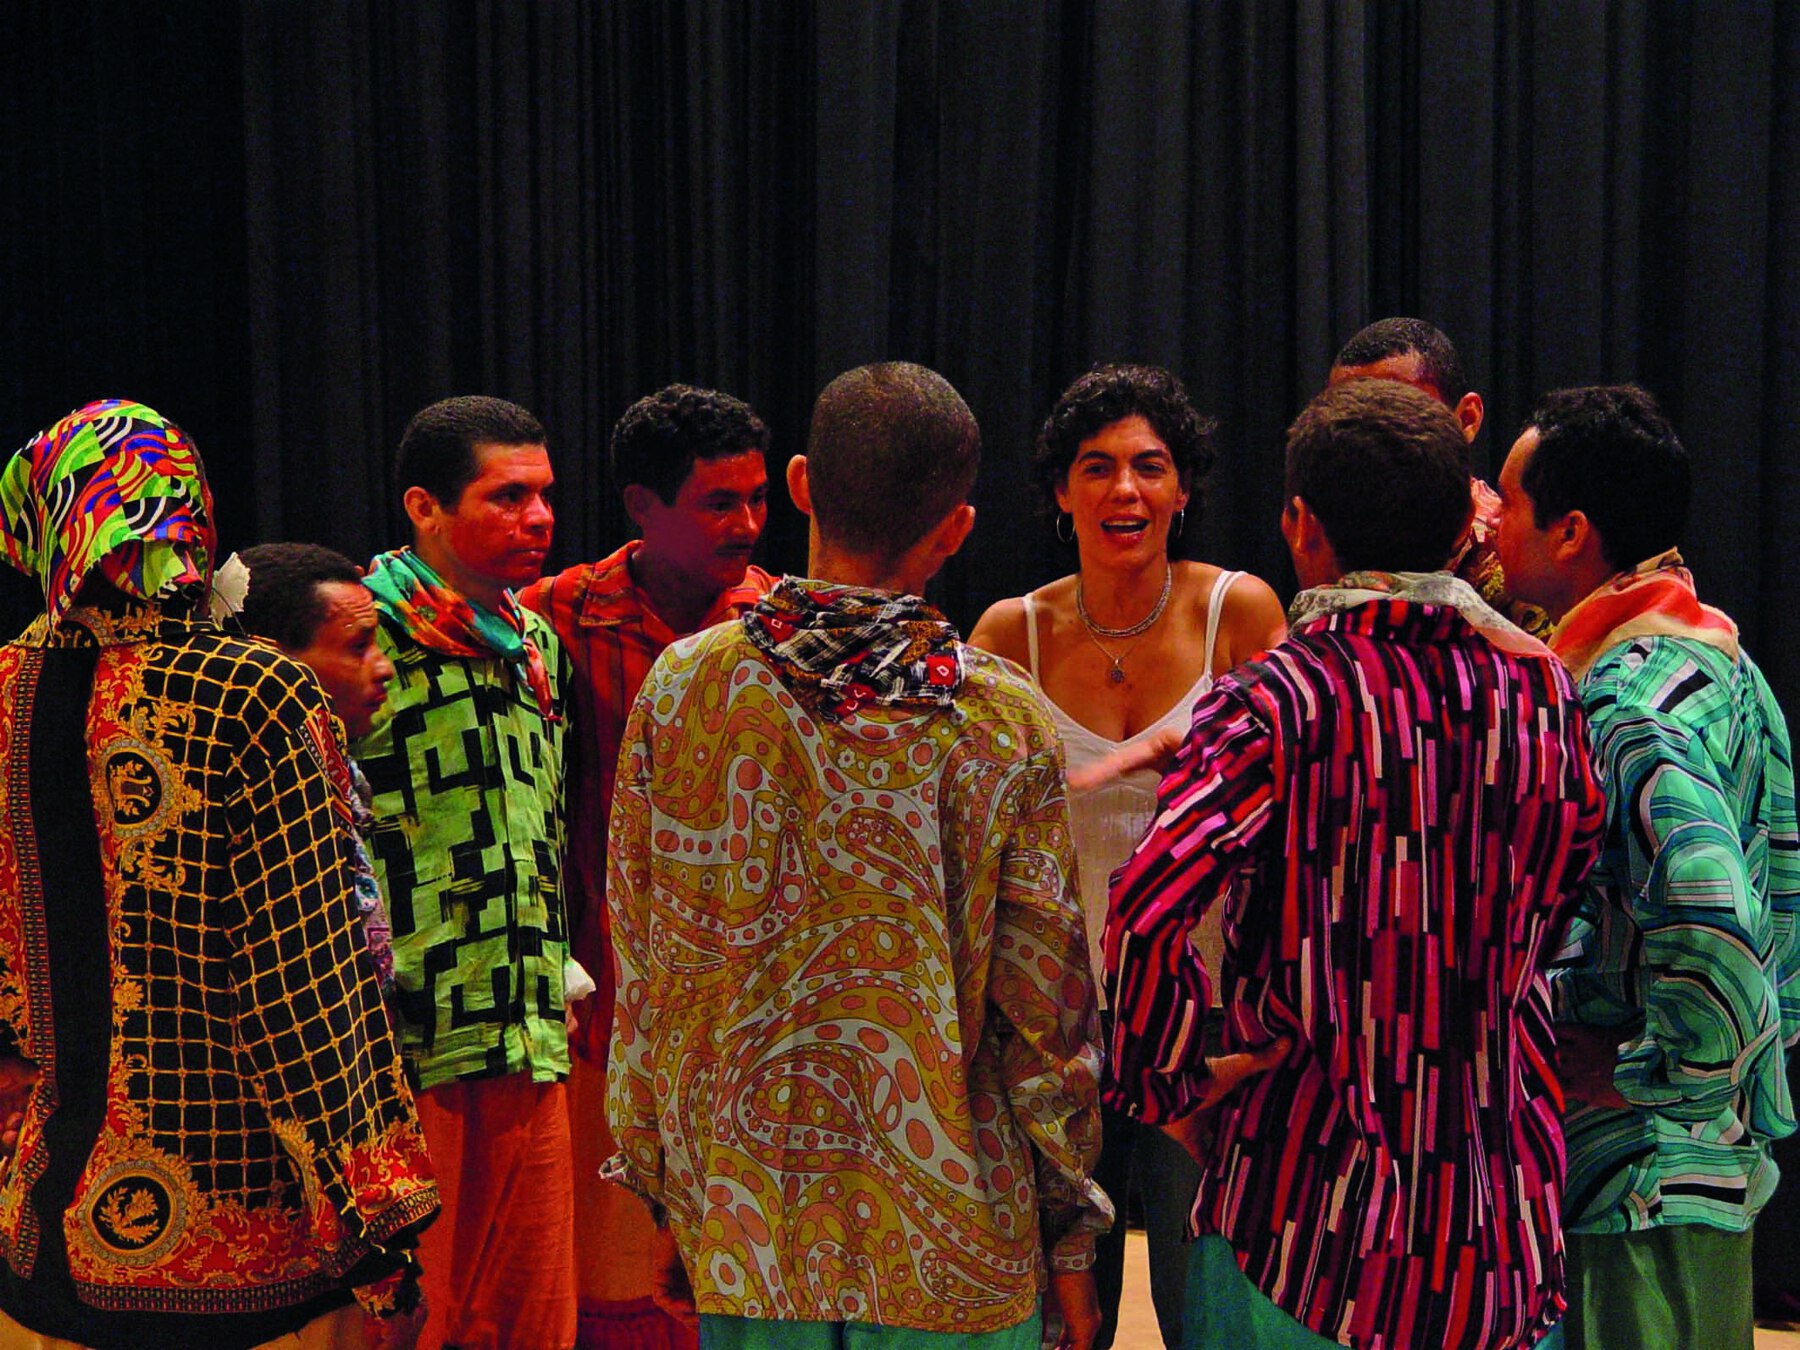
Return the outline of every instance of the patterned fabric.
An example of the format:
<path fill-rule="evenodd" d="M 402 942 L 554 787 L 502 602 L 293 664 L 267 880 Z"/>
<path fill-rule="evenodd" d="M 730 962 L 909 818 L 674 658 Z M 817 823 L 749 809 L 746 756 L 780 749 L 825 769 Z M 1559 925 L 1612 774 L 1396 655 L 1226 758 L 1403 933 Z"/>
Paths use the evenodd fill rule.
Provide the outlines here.
<path fill-rule="evenodd" d="M 0 472 L 0 550 L 15 568 L 37 577 L 44 591 L 51 628 L 60 624 L 84 582 L 97 568 L 119 591 L 141 599 L 165 598 L 185 588 L 191 601 L 204 593 L 215 545 L 211 500 L 194 446 L 182 431 L 145 405 L 110 398 L 85 405 L 27 443 Z"/>
<path fill-rule="evenodd" d="M 963 678 L 962 645 L 949 621 L 918 597 L 853 588 L 786 576 L 743 621 L 751 641 L 785 671 L 785 677 L 817 713 L 839 720 L 871 702 L 886 707 L 907 704 L 952 705 Z"/>
<path fill-rule="evenodd" d="M 1506 617 L 1515 626 L 1539 640 L 1548 641 L 1553 626 L 1546 612 L 1538 607 L 1513 598 L 1508 591 L 1497 551 L 1502 502 L 1495 490 L 1479 478 L 1471 478 L 1473 510 L 1469 526 L 1446 568 L 1469 584 L 1489 607 Z"/>
<path fill-rule="evenodd" d="M 597 563 L 579 565 L 540 580 L 519 594 L 520 603 L 548 620 L 572 662 L 575 676 L 569 695 L 575 729 L 568 744 L 565 876 L 571 954 L 598 980 L 599 992 L 580 1028 L 575 1049 L 595 1062 L 605 1062 L 613 995 L 612 963 L 605 906 L 605 837 L 624 726 L 633 703 L 656 657 L 680 636 L 651 608 L 630 574 L 630 560 L 643 545 L 635 539 Z M 700 623 L 700 630 L 741 615 L 774 585 L 774 577 L 750 566 L 741 585 L 724 591 Z"/>
<path fill-rule="evenodd" d="M 1226 676 L 1195 708 L 1192 731 L 1162 787 L 1157 822 L 1115 881 L 1105 952 L 1115 1025 L 1106 1100 L 1157 1122 L 1191 1112 L 1207 1076 L 1201 1034 L 1212 982 L 1187 937 L 1209 905 L 1225 905 L 1225 1047 L 1240 1050 L 1291 1037 L 1288 1060 L 1225 1100 L 1194 1206 L 1193 1227 L 1229 1238 L 1248 1277 L 1277 1305 L 1317 1333 L 1354 1346 L 1484 1348 L 1529 1343 L 1558 1317 L 1562 1302 L 1560 1107 L 1541 954 L 1598 851 L 1604 809 L 1588 758 L 1585 723 L 1565 671 L 1553 660 L 1511 654 L 1490 643 L 1454 609 L 1382 598 L 1300 625 L 1280 648 Z"/>
<path fill-rule="evenodd" d="M 44 617 L 0 656 L 0 1051 L 27 1057 L 43 1070 L 0 1193 L 0 1306 L 36 1330 L 94 1344 L 249 1344 L 301 1326 L 393 1268 L 438 1204 L 414 1111 L 355 922 L 350 841 L 335 783 L 343 755 L 311 675 L 264 645 L 227 637 L 208 623 L 130 605 L 116 613 L 77 606 L 53 632 Z"/>
<path fill-rule="evenodd" d="M 1514 655 L 1550 658 L 1551 648 L 1501 615 L 1461 579 L 1446 572 L 1404 573 L 1365 571 L 1347 574 L 1336 583 L 1302 590 L 1288 610 L 1288 624 L 1293 629 L 1330 615 L 1346 613 L 1368 603 L 1388 599 L 1453 609 L 1489 643 Z"/>
<path fill-rule="evenodd" d="M 353 749 L 373 791 L 372 852 L 392 931 L 394 998 L 407 1065 L 419 1086 L 528 1070 L 536 1080 L 560 1079 L 569 1072 L 563 984 L 566 930 L 560 881 L 564 721 L 546 717 L 516 665 L 493 656 L 453 656 L 420 644 L 381 605 L 377 641 L 397 669 L 383 710 Z M 560 708 L 568 672 L 560 646 L 541 617 L 521 610 L 526 637 L 544 656 L 553 709 Z"/>
<path fill-rule="evenodd" d="M 353 761 L 349 761 L 351 783 L 347 798 L 352 815 L 354 848 L 353 865 L 355 893 L 372 969 L 385 1002 L 393 988 L 393 959 L 391 947 L 391 927 L 369 848 L 369 841 L 374 829 L 374 819 L 370 804 L 373 794 L 366 777 Z"/>
<path fill-rule="evenodd" d="M 1569 1112 L 1566 1223 L 1577 1232 L 1620 1233 L 1666 1224 L 1700 1224 L 1746 1231 L 1777 1183 L 1768 1144 L 1795 1128 L 1781 1045 L 1800 1039 L 1800 846 L 1790 741 L 1780 708 L 1754 662 L 1703 642 L 1666 636 L 1636 636 L 1607 650 L 1580 683 L 1609 805 L 1606 849 L 1570 926 L 1551 977 L 1558 1019 L 1617 1029 L 1620 1050 L 1613 1083 L 1635 1110 L 1586 1107 Z M 1650 586 L 1634 593 L 1659 606 L 1667 590 Z"/>
<path fill-rule="evenodd" d="M 517 599 L 510 591 L 503 592 L 498 613 L 471 601 L 449 587 L 427 563 L 407 547 L 374 557 L 364 579 L 381 613 L 417 644 L 445 655 L 481 659 L 494 656 L 517 666 L 537 702 L 540 715 L 548 720 L 559 716 L 543 654 L 526 629 Z"/>
<path fill-rule="evenodd" d="M 667 1209 L 704 1313 L 982 1333 L 1017 1325 L 1032 1314 L 1046 1265 L 1084 1269 L 1112 1208 L 1088 1174 L 1100 1144 L 1097 1028 L 1063 798 L 1061 755 L 1041 700 L 1015 667 L 980 652 L 958 649 L 965 680 L 952 706 L 865 704 L 831 723 L 814 716 L 741 625 L 724 625 L 673 645 L 655 665 L 628 723 L 611 829 L 608 882 L 619 975 L 608 1108 L 621 1149 L 608 1171 Z M 892 662 L 914 639 L 901 624 L 880 656 Z"/>
<path fill-rule="evenodd" d="M 1604 653 L 1633 637 L 1658 635 L 1685 638 L 1717 648 L 1731 659 L 1739 654 L 1737 626 L 1724 612 L 1699 602 L 1691 573 L 1683 566 L 1680 553 L 1673 549 L 1616 576 L 1569 611 L 1557 625 L 1551 641 L 1556 652 L 1579 680 Z"/>

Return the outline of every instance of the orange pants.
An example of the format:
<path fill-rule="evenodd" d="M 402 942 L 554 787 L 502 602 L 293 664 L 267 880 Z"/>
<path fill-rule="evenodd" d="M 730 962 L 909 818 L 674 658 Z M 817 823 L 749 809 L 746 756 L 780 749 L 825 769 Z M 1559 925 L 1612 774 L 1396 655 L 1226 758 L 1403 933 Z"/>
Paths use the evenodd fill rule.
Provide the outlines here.
<path fill-rule="evenodd" d="M 651 1299 L 650 1242 L 654 1227 L 648 1211 L 635 1194 L 599 1179 L 598 1168 L 616 1149 L 605 1118 L 605 1068 L 576 1055 L 569 1085 L 576 1197 L 575 1267 L 580 1309 L 578 1346 L 583 1350 L 693 1350 L 698 1345 L 695 1333 L 659 1310 Z"/>
<path fill-rule="evenodd" d="M 454 1346 L 461 1350 L 566 1350 L 575 1343 L 576 1303 L 574 1282 L 571 1147 L 566 1084 L 534 1082 L 522 1073 L 445 1084 L 417 1093 L 418 1112 L 443 1203 L 439 1217 L 423 1234 L 419 1250 L 428 1317 L 418 1350 Z"/>

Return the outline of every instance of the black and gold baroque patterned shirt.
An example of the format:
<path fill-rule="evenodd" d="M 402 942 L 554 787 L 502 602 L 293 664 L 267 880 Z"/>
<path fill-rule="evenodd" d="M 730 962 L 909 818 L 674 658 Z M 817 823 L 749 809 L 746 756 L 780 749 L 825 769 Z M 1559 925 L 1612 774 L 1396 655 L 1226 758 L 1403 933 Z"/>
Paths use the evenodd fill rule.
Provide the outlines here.
<path fill-rule="evenodd" d="M 438 1204 L 412 1102 L 358 928 L 339 734 L 309 673 L 269 648 L 225 635 L 209 623 L 138 605 L 115 611 L 76 608 L 54 634 L 41 621 L 0 652 L 0 1050 L 33 1063 L 40 1073 L 0 1195 L 0 1307 L 31 1329 L 95 1346 L 171 1344 L 252 1345 L 298 1327 L 390 1269 Z"/>

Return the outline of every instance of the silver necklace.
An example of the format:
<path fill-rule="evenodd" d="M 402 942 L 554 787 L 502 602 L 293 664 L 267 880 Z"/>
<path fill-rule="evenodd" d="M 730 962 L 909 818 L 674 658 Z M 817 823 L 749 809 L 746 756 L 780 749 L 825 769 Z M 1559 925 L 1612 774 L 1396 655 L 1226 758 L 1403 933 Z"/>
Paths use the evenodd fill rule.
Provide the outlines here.
<path fill-rule="evenodd" d="M 1121 663 L 1138 644 L 1134 640 L 1121 652 L 1115 655 L 1099 640 L 1101 636 L 1115 639 L 1124 638 L 1136 638 L 1154 625 L 1164 612 L 1172 591 L 1173 567 L 1166 566 L 1164 583 L 1158 599 L 1149 614 L 1137 623 L 1119 628 L 1109 628 L 1094 622 L 1085 605 L 1083 580 L 1078 574 L 1076 598 L 1078 614 L 1084 625 L 1090 640 L 1108 660 L 1111 666 L 1107 677 L 1112 683 L 1121 684 L 1127 679 Z"/>

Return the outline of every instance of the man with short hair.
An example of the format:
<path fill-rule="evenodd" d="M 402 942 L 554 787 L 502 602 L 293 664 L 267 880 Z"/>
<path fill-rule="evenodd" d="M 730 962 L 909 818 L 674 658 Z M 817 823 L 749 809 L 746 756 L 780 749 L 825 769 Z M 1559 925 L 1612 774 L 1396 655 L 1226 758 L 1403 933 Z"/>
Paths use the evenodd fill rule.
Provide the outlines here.
<path fill-rule="evenodd" d="M 1352 378 L 1385 378 L 1409 384 L 1441 402 L 1454 414 L 1466 442 L 1472 447 L 1483 424 L 1485 409 L 1481 395 L 1470 386 L 1454 344 L 1441 330 L 1420 318 L 1392 317 L 1373 322 L 1354 335 L 1337 355 L 1328 374 L 1328 387 Z M 1534 636 L 1547 639 L 1550 625 L 1542 611 L 1510 596 L 1495 550 L 1500 504 L 1497 494 L 1477 475 L 1470 480 L 1475 510 L 1467 528 L 1454 547 L 1446 568 L 1467 581 L 1491 605 Z"/>
<path fill-rule="evenodd" d="M 613 991 L 604 891 L 606 830 L 625 719 L 654 661 L 676 639 L 743 614 L 775 581 L 748 561 L 767 515 L 767 428 L 751 407 L 726 393 L 676 384 L 636 401 L 615 426 L 610 445 L 611 477 L 640 536 L 598 562 L 577 565 L 534 583 L 520 595 L 521 603 L 547 617 L 574 663 L 574 735 L 569 746 L 565 877 L 574 956 L 599 981 L 599 997 L 585 1001 L 569 1080 L 577 1198 L 575 1254 L 581 1348 L 691 1340 L 691 1335 L 652 1303 L 653 1224 L 639 1199 L 597 1174 L 615 1147 L 605 1123 L 605 1070 Z"/>
<path fill-rule="evenodd" d="M 234 618 L 243 631 L 272 643 L 282 652 L 311 669 L 350 739 L 360 738 L 370 732 L 375 715 L 386 705 L 386 686 L 396 671 L 376 640 L 378 624 L 373 600 L 356 565 L 335 551 L 309 543 L 279 542 L 254 546 L 233 555 L 246 585 Z M 350 779 L 339 785 L 353 824 L 356 896 L 372 964 L 385 1001 L 391 996 L 393 983 L 391 929 L 368 845 L 374 822 L 369 805 L 372 791 L 354 759 L 346 760 Z M 233 570 L 230 559 L 220 573 Z"/>
<path fill-rule="evenodd" d="M 29 1082 L 15 1153 L 0 1169 L 0 1342 L 10 1346 L 410 1345 L 418 1294 L 412 1248 L 439 1206 L 417 1118 L 355 926 L 341 740 L 317 687 L 304 668 L 268 646 L 219 631 L 205 611 L 216 547 L 211 500 L 193 441 L 147 406 L 110 398 L 79 409 L 33 439 L 0 472 L 0 555 L 42 583 L 46 612 L 0 654 L 0 1082 Z"/>
<path fill-rule="evenodd" d="M 553 477 L 542 427 L 524 408 L 492 397 L 458 397 L 435 403 L 412 418 L 400 444 L 396 476 L 414 545 L 375 557 L 365 579 L 379 617 L 378 644 L 396 668 L 386 708 L 353 747 L 373 790 L 375 859 L 392 924 L 399 1035 L 444 1198 L 444 1216 L 420 1251 L 431 1314 L 422 1344 L 550 1350 L 573 1345 L 575 1329 L 565 976 L 566 930 L 561 886 L 565 654 L 546 622 L 518 605 L 513 590 L 537 578 L 551 542 Z"/>
<path fill-rule="evenodd" d="M 882 363 L 840 375 L 818 398 L 807 449 L 786 471 L 794 503 L 811 516 L 809 578 L 787 578 L 741 618 L 671 645 L 651 671 L 628 722 L 610 834 L 608 895 L 619 971 L 608 1108 L 621 1150 L 609 1170 L 664 1212 L 667 1254 L 685 1261 L 706 1345 L 806 1349 L 833 1345 L 855 1323 L 860 1344 L 1037 1350 L 1042 1279 L 1082 1350 L 1099 1325 L 1090 1267 L 1094 1236 L 1111 1221 L 1111 1206 L 1089 1174 L 1100 1143 L 1094 1009 L 1064 801 L 1061 750 L 1042 700 L 1017 668 L 970 647 L 917 595 L 970 530 L 980 434 L 966 405 L 943 378 L 914 364 Z"/>
<path fill-rule="evenodd" d="M 1539 1342 L 1562 1312 L 1560 1103 L 1553 1074 L 1548 991 L 1538 961 L 1597 851 L 1603 806 L 1588 761 L 1583 718 L 1566 673 L 1543 645 L 1507 622 L 1441 567 L 1471 510 L 1461 428 L 1440 402 L 1394 381 L 1361 379 L 1326 389 L 1288 430 L 1283 528 L 1301 585 L 1284 644 L 1222 678 L 1194 709 L 1191 730 L 1159 792 L 1157 821 L 1115 880 L 1105 946 L 1114 1029 L 1106 1098 L 1189 1141 L 1204 1168 L 1191 1219 L 1197 1242 L 1184 1327 L 1189 1347 L 1422 1346 L 1490 1350 Z M 1208 1059 L 1202 1047 L 1213 978 L 1189 939 L 1204 910 L 1224 905 L 1225 1054 Z"/>
<path fill-rule="evenodd" d="M 1782 1048 L 1800 1038 L 1800 849 L 1789 736 L 1781 710 L 1726 614 L 1701 603 L 1679 553 L 1691 495 L 1688 453 L 1648 393 L 1628 385 L 1563 390 L 1541 400 L 1509 454 L 1502 475 L 1501 555 L 1513 586 L 1557 620 L 1552 645 L 1578 680 L 1609 805 L 1605 850 L 1562 943 L 1551 975 L 1568 1097 L 1570 1347 L 1702 1346 L 1719 1350 L 1752 1346 L 1751 1225 L 1778 1182 L 1769 1144 L 1795 1130 Z"/>

